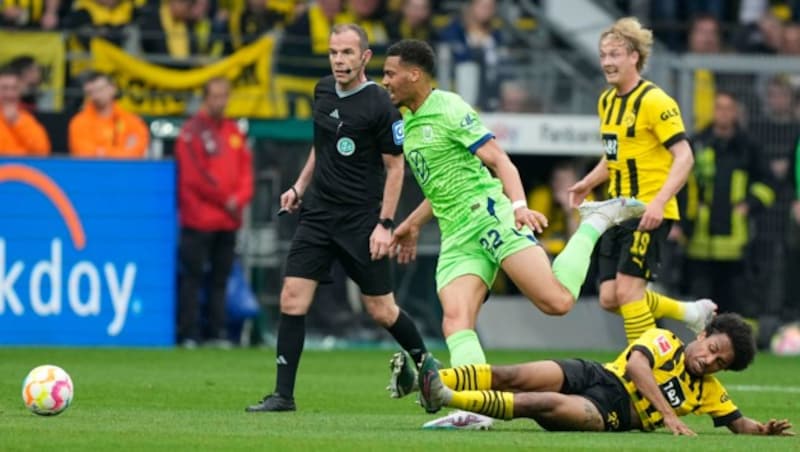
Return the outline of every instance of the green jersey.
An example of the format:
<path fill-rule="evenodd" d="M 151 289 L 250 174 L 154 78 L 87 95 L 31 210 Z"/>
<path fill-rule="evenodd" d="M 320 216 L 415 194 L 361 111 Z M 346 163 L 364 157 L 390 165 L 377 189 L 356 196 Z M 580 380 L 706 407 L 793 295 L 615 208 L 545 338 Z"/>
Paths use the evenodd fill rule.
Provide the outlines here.
<path fill-rule="evenodd" d="M 403 148 L 405 157 L 426 198 L 430 201 L 443 236 L 449 235 L 470 224 L 470 213 L 489 197 L 498 198 L 504 195 L 502 183 L 494 177 L 474 154 L 480 147 L 494 136 L 483 124 L 474 110 L 457 94 L 435 89 L 415 112 L 406 111 L 404 115 L 404 137 Z"/>

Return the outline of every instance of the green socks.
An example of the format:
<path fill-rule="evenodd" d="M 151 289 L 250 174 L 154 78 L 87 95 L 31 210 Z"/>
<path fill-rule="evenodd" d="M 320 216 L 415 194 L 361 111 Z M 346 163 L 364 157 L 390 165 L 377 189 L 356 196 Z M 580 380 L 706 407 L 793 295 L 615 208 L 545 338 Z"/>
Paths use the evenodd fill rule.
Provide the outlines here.
<path fill-rule="evenodd" d="M 573 296 L 576 301 L 577 299 L 589 268 L 594 247 L 600 237 L 600 233 L 595 228 L 590 225 L 585 223 L 581 223 L 574 235 L 568 241 L 564 249 L 555 259 L 552 268 L 554 274 L 556 278 Z"/>
<path fill-rule="evenodd" d="M 446 338 L 446 342 L 450 353 L 450 367 L 456 367 L 471 364 L 486 364 L 486 359 L 475 330 L 462 330 L 453 334 Z"/>

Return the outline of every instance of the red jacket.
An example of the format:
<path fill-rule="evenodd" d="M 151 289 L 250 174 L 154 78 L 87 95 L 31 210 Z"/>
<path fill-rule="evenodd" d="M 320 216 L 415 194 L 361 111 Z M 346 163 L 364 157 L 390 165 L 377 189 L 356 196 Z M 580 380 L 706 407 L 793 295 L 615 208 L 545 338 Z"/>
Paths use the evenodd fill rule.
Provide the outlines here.
<path fill-rule="evenodd" d="M 184 123 L 177 141 L 175 154 L 178 168 L 178 185 L 180 220 L 181 226 L 205 231 L 236 230 L 241 226 L 242 209 L 253 197 L 253 173 L 251 155 L 246 143 L 246 138 L 241 132 L 234 121 L 228 119 L 214 120 L 202 111 Z M 225 204 L 235 199 L 235 212 L 228 211 Z"/>

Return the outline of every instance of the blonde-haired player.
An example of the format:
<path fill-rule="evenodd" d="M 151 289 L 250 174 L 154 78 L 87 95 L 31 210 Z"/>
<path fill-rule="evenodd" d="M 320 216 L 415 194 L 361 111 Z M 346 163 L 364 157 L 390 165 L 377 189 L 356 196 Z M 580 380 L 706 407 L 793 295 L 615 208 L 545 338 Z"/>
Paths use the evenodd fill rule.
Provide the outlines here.
<path fill-rule="evenodd" d="M 680 219 L 675 196 L 686 181 L 693 164 L 693 156 L 677 103 L 659 87 L 641 76 L 650 55 L 653 41 L 652 32 L 644 27 L 634 18 L 622 18 L 602 33 L 599 40 L 600 64 L 610 88 L 601 93 L 598 102 L 600 129 L 605 155 L 592 171 L 569 189 L 571 206 L 577 207 L 594 187 L 609 180 L 609 197 L 633 197 L 648 204 L 642 218 L 627 221 L 606 231 L 599 244 L 600 303 L 604 309 L 619 313 L 623 318 L 628 341 L 632 342 L 647 330 L 655 327 L 655 318 L 668 317 L 685 321 L 693 331 L 700 331 L 714 314 L 717 305 L 706 299 L 690 302 L 680 302 L 646 289 L 648 282 L 656 278 L 659 265 L 659 259 L 673 221 Z"/>

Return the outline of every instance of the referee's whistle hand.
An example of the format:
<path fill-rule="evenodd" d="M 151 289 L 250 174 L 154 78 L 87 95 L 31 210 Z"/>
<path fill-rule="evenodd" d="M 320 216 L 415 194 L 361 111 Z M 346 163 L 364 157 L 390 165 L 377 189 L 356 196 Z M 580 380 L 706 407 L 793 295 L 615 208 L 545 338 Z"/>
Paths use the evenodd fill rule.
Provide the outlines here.
<path fill-rule="evenodd" d="M 290 189 L 281 194 L 280 200 L 280 204 L 281 210 L 285 210 L 286 212 L 291 213 L 295 212 L 299 208 L 301 201 L 297 196 L 297 194 L 294 190 Z"/>

